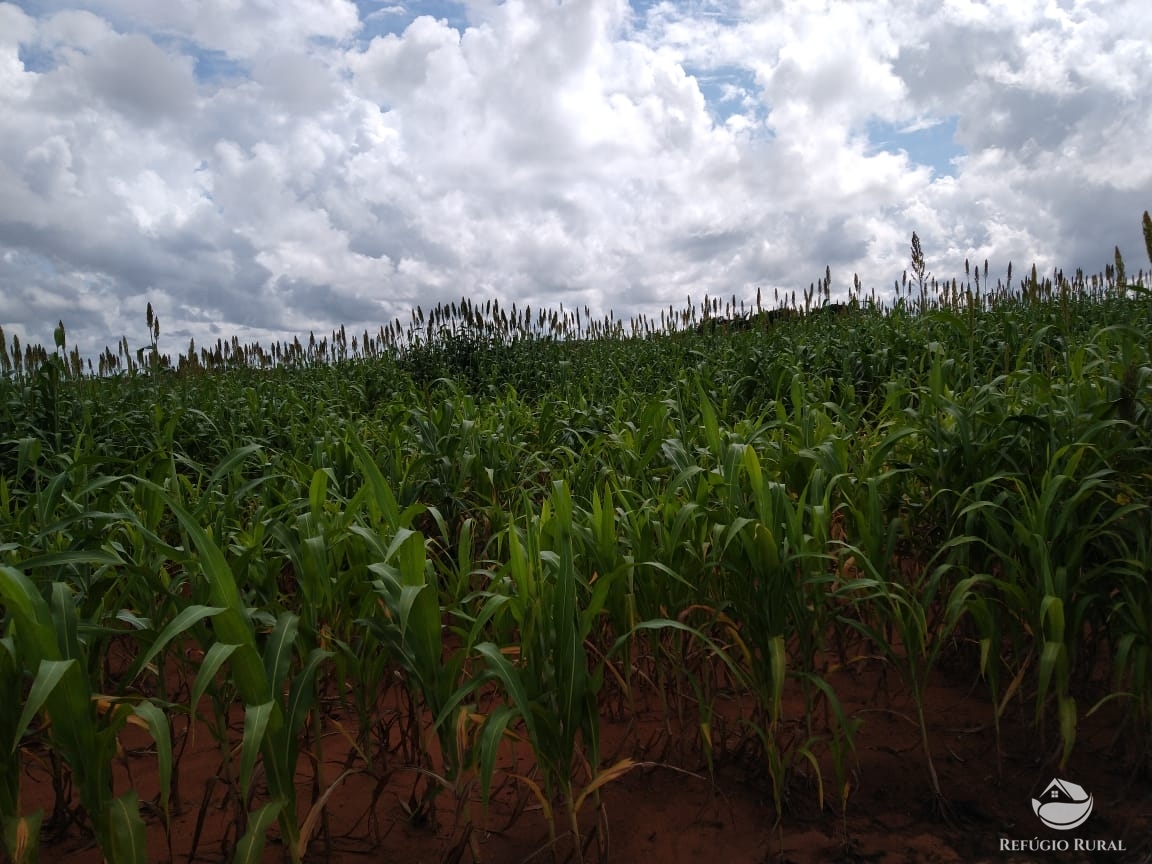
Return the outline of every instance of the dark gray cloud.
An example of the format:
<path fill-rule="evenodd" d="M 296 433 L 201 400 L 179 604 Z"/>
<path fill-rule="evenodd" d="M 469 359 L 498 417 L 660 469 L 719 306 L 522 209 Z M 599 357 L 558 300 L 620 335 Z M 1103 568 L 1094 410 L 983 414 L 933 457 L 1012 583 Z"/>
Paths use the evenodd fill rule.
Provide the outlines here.
<path fill-rule="evenodd" d="M 361 324 L 365 322 L 380 321 L 385 313 L 378 300 L 342 294 L 329 285 L 312 283 L 280 277 L 273 282 L 272 291 L 274 298 L 285 306 L 292 313 L 322 323 L 321 326 L 337 327 L 344 322 L 356 322 Z M 287 328 L 289 321 L 280 322 L 280 327 Z"/>
<path fill-rule="evenodd" d="M 196 94 L 192 58 L 171 55 L 142 34 L 131 34 L 106 42 L 99 52 L 86 57 L 75 64 L 76 76 L 85 82 L 93 95 L 139 124 L 148 125 L 162 118 L 181 115 L 189 108 Z"/>

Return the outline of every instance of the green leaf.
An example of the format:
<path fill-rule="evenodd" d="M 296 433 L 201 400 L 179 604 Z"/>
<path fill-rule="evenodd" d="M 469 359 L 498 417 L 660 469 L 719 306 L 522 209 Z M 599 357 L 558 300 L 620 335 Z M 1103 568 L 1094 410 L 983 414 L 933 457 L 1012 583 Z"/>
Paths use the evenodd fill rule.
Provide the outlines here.
<path fill-rule="evenodd" d="M 491 784 L 499 748 L 508 725 L 521 712 L 515 707 L 508 705 L 501 705 L 488 715 L 480 732 L 478 743 L 480 758 L 481 802 L 486 811 L 489 803 Z"/>
<path fill-rule="evenodd" d="M 173 752 L 169 725 L 165 714 L 152 701 L 144 701 L 134 706 L 134 713 L 146 722 L 150 733 L 157 746 L 157 758 L 161 800 L 161 806 L 166 814 L 168 810 L 172 779 L 173 759 Z"/>
<path fill-rule="evenodd" d="M 710 400 L 699 379 L 696 379 L 696 388 L 700 412 L 705 434 L 705 440 L 712 456 L 718 461 L 722 458 L 718 418 Z"/>
<path fill-rule="evenodd" d="M 778 722 L 780 716 L 787 661 L 787 650 L 783 635 L 776 635 L 768 641 L 769 663 L 772 676 L 772 696 L 771 715 L 773 726 Z"/>
<path fill-rule="evenodd" d="M 498 680 L 502 683 L 512 702 L 519 710 L 524 719 L 529 738 L 536 741 L 535 719 L 531 709 L 532 704 L 516 669 L 500 651 L 495 644 L 488 642 L 476 646 L 476 651 L 487 660 L 491 670 Z"/>
<path fill-rule="evenodd" d="M 274 704 L 270 701 L 261 705 L 250 705 L 246 707 L 242 742 L 240 780 L 242 797 L 247 800 L 257 755 L 262 745 Z"/>
<path fill-rule="evenodd" d="M 316 647 L 310 654 L 302 669 L 294 679 L 286 713 L 289 731 L 288 740 L 295 740 L 301 729 L 315 699 L 315 680 L 321 664 L 327 659 L 333 656 L 331 652 Z"/>
<path fill-rule="evenodd" d="M 136 791 L 130 791 L 108 803 L 108 815 L 111 849 L 104 851 L 108 864 L 146 864 L 146 829 L 139 812 L 139 801 Z"/>
<path fill-rule="evenodd" d="M 33 556 L 20 561 L 20 567 L 26 571 L 33 571 L 42 568 L 57 568 L 81 565 L 102 567 L 122 565 L 124 562 L 120 556 L 107 551 L 97 550 L 67 550 L 58 552 L 47 553 Z M 83 514 L 83 518 L 91 519 L 98 514 L 90 512 Z"/>
<path fill-rule="evenodd" d="M 313 475 L 309 492 L 309 503 L 312 514 L 318 518 L 323 514 L 323 508 L 327 495 L 329 475 L 326 469 L 316 469 Z"/>
<path fill-rule="evenodd" d="M 15 753 L 23 736 L 35 715 L 39 712 L 68 671 L 78 661 L 70 660 L 41 660 L 30 691 L 29 696 L 17 725 L 15 737 L 11 745 L 11 752 Z M 70 722 L 74 718 L 69 718 L 65 722 Z"/>
<path fill-rule="evenodd" d="M 208 482 L 209 487 L 214 487 L 217 483 L 251 456 L 260 452 L 263 448 L 258 444 L 247 444 L 234 449 L 219 463 Z"/>
<path fill-rule="evenodd" d="M 253 814 L 249 821 L 248 829 L 238 843 L 233 860 L 234 864 L 259 864 L 262 858 L 266 837 L 267 829 L 277 817 L 284 805 L 282 801 L 273 801 L 266 804 Z"/>
<path fill-rule="evenodd" d="M 1074 748 L 1076 739 L 1077 717 L 1077 708 L 1075 699 L 1071 696 L 1061 696 L 1058 704 L 1060 726 L 1062 742 L 1062 755 L 1059 768 L 1063 770 L 1066 766 Z"/>
<path fill-rule="evenodd" d="M 125 680 L 129 682 L 134 681 L 141 671 L 177 636 L 183 634 L 204 619 L 218 614 L 225 610 L 221 607 L 210 607 L 202 605 L 192 605 L 180 611 L 163 629 L 144 652 L 142 652 L 129 671 Z"/>
<path fill-rule="evenodd" d="M 56 635 L 61 657 L 65 659 L 75 659 L 82 662 L 83 656 L 78 635 L 78 623 L 73 593 L 65 582 L 54 582 L 52 586 L 52 613 L 56 630 Z"/>
<path fill-rule="evenodd" d="M 265 674 L 273 693 L 279 694 L 290 667 L 293 648 L 297 635 L 299 618 L 293 613 L 285 611 L 281 613 L 265 646 L 264 657 Z"/>
<path fill-rule="evenodd" d="M 42 659 L 60 659 L 59 647 L 55 637 L 55 625 L 46 602 L 29 578 L 22 571 L 0 564 L 0 594 L 9 610 L 20 623 L 17 633 L 17 640 L 26 662 L 36 666 Z"/>
<path fill-rule="evenodd" d="M 356 458 L 357 463 L 372 492 L 371 504 L 377 518 L 383 517 L 387 526 L 399 529 L 402 524 L 401 515 L 395 498 L 378 465 L 355 433 L 350 431 L 346 439 Z"/>
<path fill-rule="evenodd" d="M 190 705 L 190 710 L 194 716 L 200 700 L 222 665 L 239 646 L 234 644 L 228 644 L 221 642 L 212 644 L 202 660 L 191 692 Z"/>

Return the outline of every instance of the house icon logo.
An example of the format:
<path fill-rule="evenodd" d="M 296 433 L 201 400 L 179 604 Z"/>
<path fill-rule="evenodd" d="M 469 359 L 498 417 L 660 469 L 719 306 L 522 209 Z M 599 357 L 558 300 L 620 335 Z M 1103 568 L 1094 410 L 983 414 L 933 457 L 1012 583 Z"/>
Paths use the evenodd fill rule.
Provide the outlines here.
<path fill-rule="evenodd" d="M 1081 787 L 1065 780 L 1053 779 L 1039 798 L 1032 799 L 1033 810 L 1043 823 L 1051 828 L 1061 830 L 1070 830 L 1082 825 L 1088 818 L 1093 808 L 1093 797 Z"/>

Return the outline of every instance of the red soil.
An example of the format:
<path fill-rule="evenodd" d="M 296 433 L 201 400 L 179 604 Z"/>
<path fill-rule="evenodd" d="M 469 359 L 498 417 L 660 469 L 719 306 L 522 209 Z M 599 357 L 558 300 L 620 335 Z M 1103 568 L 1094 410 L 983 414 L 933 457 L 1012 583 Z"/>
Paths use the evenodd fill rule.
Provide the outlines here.
<path fill-rule="evenodd" d="M 846 823 L 841 823 L 835 779 L 824 758 L 825 808 L 820 810 L 814 772 L 799 770 L 788 792 L 788 804 L 779 828 L 764 771 L 736 753 L 719 758 L 712 779 L 693 742 L 695 728 L 668 731 L 654 697 L 633 726 L 605 719 L 601 747 L 605 760 L 627 757 L 649 763 L 608 784 L 603 790 L 611 862 L 789 862 L 1152 861 L 1152 784 L 1146 770 L 1140 778 L 1115 726 L 1119 713 L 1103 710 L 1081 722 L 1076 750 L 1066 770 L 1057 767 L 1058 734 L 1050 727 L 1044 747 L 1030 724 L 1029 708 L 1010 707 L 1002 725 L 1002 758 L 997 761 L 991 708 L 981 686 L 952 681 L 940 672 L 929 692 L 929 721 L 935 764 L 951 806 L 952 824 L 945 823 L 934 805 L 911 702 L 889 674 L 884 681 L 877 665 L 831 677 L 848 713 L 864 721 L 857 737 Z M 420 776 L 398 761 L 380 782 L 365 773 L 350 774 L 332 793 L 306 860 L 336 864 L 463 861 L 506 862 L 550 861 L 547 824 L 536 800 L 501 771 L 487 817 L 473 800 L 474 829 L 467 844 L 449 792 L 439 795 L 435 824 L 410 818 L 405 807 Z M 208 801 L 194 861 L 229 861 L 236 840 L 233 805 L 222 782 L 206 786 L 221 769 L 221 749 L 202 725 L 179 761 L 179 805 L 172 816 L 171 857 L 160 818 L 146 810 L 151 861 L 188 861 L 199 814 Z M 1080 785 L 1095 797 L 1093 814 L 1081 828 L 1063 833 L 1044 827 L 1030 805 L 1055 776 Z M 134 785 L 145 802 L 157 797 L 156 759 L 147 734 L 130 727 L 121 735 L 126 755 L 117 769 L 118 792 Z M 101 857 L 84 829 L 71 824 L 55 832 L 45 829 L 40 860 L 98 864 Z M 23 792 L 25 812 L 54 805 L 51 778 L 32 744 L 26 752 Z M 1078 838 L 1119 842 L 1125 851 L 1100 853 L 1003 851 L 1002 841 L 1069 840 Z M 350 746 L 326 717 L 321 789 L 343 772 Z M 313 767 L 302 757 L 299 784 L 302 815 L 312 799 Z M 287 860 L 274 825 L 263 858 L 266 863 Z M 785 718 L 803 717 L 803 703 L 792 693 L 785 701 Z M 581 814 L 582 832 L 589 833 L 597 815 L 590 803 Z M 560 861 L 573 851 L 568 836 L 556 842 Z M 243 721 L 237 713 L 231 728 L 232 743 L 238 746 Z M 799 733 L 798 724 L 785 723 L 784 734 Z M 176 722 L 177 748 L 186 726 Z M 336 721 L 351 731 L 354 717 Z M 530 769 L 520 752 L 518 771 Z M 595 842 L 586 860 L 595 861 Z"/>

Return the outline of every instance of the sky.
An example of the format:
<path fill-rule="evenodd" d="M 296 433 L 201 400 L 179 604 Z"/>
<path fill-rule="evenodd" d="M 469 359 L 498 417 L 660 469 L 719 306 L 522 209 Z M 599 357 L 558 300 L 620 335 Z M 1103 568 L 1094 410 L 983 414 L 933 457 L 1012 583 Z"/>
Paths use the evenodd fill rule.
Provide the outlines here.
<path fill-rule="evenodd" d="M 1119 244 L 1131 272 L 1147 266 L 1139 219 L 1152 205 L 1152 3 L 1136 0 L 359 0 L 32 0 L 0 4 L 0 323 L 6 334 L 50 346 L 57 320 L 88 357 L 126 336 L 133 349 L 148 341 L 144 310 L 150 301 L 161 321 L 161 350 L 174 353 L 234 336 L 263 344 L 345 326 L 356 333 L 462 297 L 631 317 L 718 296 L 746 301 L 804 289 L 830 267 L 834 297 L 844 297 L 855 275 L 881 298 L 908 265 L 911 233 L 917 232 L 933 275 L 962 278 L 965 260 L 989 263 L 992 279 L 1029 268 L 1101 271 Z"/>

